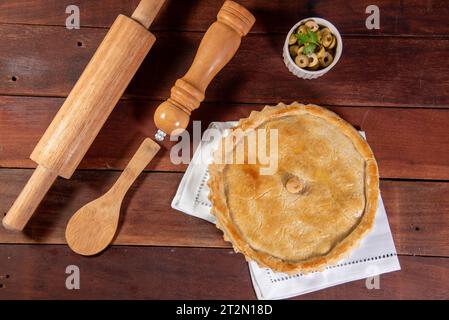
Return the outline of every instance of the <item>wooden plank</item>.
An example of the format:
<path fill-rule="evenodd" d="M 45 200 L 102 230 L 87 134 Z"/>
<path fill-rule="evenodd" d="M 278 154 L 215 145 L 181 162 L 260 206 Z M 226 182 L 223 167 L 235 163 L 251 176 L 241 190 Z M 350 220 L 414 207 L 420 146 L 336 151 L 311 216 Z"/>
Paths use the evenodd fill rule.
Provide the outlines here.
<path fill-rule="evenodd" d="M 443 109 L 371 108 L 365 107 L 332 107 L 331 109 L 357 127 L 365 131 L 379 163 L 381 176 L 385 178 L 429 179 L 449 179 L 449 137 L 447 133 L 447 123 L 449 123 L 449 110 Z M 7 97 L 0 95 L 0 167 L 32 167 L 36 166 L 28 157 L 62 103 L 63 99 L 57 98 Z M 81 164 L 80 169 L 122 169 L 145 137 L 152 137 L 156 131 L 153 121 L 153 113 L 160 102 L 122 100 L 116 108 Z M 205 103 L 203 107 L 193 113 L 192 119 L 202 121 L 201 125 L 203 130 L 213 121 L 227 121 L 247 117 L 252 110 L 260 110 L 264 104 L 253 105 L 212 103 Z M 185 171 L 186 165 L 175 165 L 170 161 L 169 152 L 172 142 L 166 141 L 163 148 L 148 168 L 149 170 L 168 171 Z"/>
<path fill-rule="evenodd" d="M 449 9 L 449 3 L 439 0 L 421 1 L 406 0 L 401 2 L 393 0 L 380 0 L 375 3 L 381 10 L 381 30 L 367 30 L 365 26 L 365 19 L 369 16 L 365 12 L 366 6 L 374 4 L 368 0 L 357 1 L 337 0 L 325 0 L 317 2 L 301 1 L 240 0 L 238 2 L 250 9 L 255 15 L 258 21 L 252 32 L 275 32 L 286 33 L 296 22 L 305 17 L 318 16 L 330 20 L 345 34 L 380 35 L 437 35 L 448 36 L 449 26 L 441 22 L 446 19 Z M 36 24 L 65 25 L 65 21 L 68 16 L 65 12 L 67 5 L 76 4 L 80 7 L 81 27 L 109 27 L 120 12 L 129 16 L 137 5 L 138 0 L 79 0 L 75 3 L 70 0 L 49 1 L 39 0 L 29 0 L 25 1 L 0 1 L 0 22 L 5 23 Z M 187 0 L 180 1 L 168 0 L 160 12 L 157 19 L 152 26 L 152 30 L 179 30 L 204 31 L 209 25 L 222 4 L 223 0 Z"/>
<path fill-rule="evenodd" d="M 424 182 L 402 181 L 381 181 L 381 191 L 393 236 L 398 252 L 403 254 L 422 255 L 449 256 L 449 200 L 446 194 L 449 190 L 449 183 L 445 182 Z"/>
<path fill-rule="evenodd" d="M 86 258 L 75 255 L 64 246 L 1 245 L 0 250 L 0 273 L 3 277 L 0 281 L 3 285 L 0 289 L 0 299 L 165 299 L 255 299 L 246 262 L 240 254 L 236 254 L 228 249 L 115 247 L 101 255 L 93 258 Z M 357 281 L 298 297 L 298 299 L 449 299 L 449 258 L 437 258 L 404 256 L 400 258 L 402 270 L 380 276 L 380 290 L 367 290 L 364 280 Z M 65 270 L 68 265 L 77 265 L 80 270 L 80 290 L 66 290 L 65 285 L 66 275 Z"/>
<path fill-rule="evenodd" d="M 271 35 L 257 34 L 246 37 L 235 57 L 217 77 L 206 92 L 208 101 L 270 103 L 297 100 L 325 105 L 358 106 L 449 107 L 449 96 L 445 94 L 449 87 L 449 64 L 444 64 L 449 47 L 449 40 L 434 39 L 394 38 L 377 37 L 371 38 L 345 37 L 343 58 L 333 70 L 320 79 L 309 81 L 299 79 L 289 73 L 282 60 L 283 34 Z M 10 25 L 0 25 L 0 65 L 0 95 L 63 96 L 67 95 L 105 34 L 105 29 L 84 29 L 72 31 L 60 27 Z M 175 80 L 183 75 L 190 65 L 203 33 L 185 32 L 158 32 L 158 40 L 129 87 L 125 96 L 162 100 L 166 99 Z M 374 48 L 382 48 L 381 53 Z"/>
<path fill-rule="evenodd" d="M 182 176 L 180 173 L 144 173 L 138 179 L 126 197 L 122 207 L 121 222 L 119 228 L 120 232 L 114 243 L 121 244 L 133 244 L 186 246 L 217 247 L 230 247 L 222 239 L 220 232 L 211 224 L 186 215 L 172 209 L 170 204 Z M 105 192 L 118 177 L 119 172 L 80 171 L 70 180 L 58 179 L 50 192 L 41 205 L 23 233 L 8 232 L 0 227 L 0 243 L 49 243 L 54 244 L 65 243 L 65 227 L 72 214 L 86 203 L 96 198 Z M 0 169 L 0 185 L 2 197 L 0 212 L 6 213 L 31 173 L 30 170 L 12 170 Z"/>
<path fill-rule="evenodd" d="M 371 289 L 371 290 L 366 289 L 365 280 L 361 280 L 315 292 L 310 294 L 298 297 L 297 299 L 379 299 L 385 300 L 408 299 L 417 299 L 421 300 L 430 299 L 446 299 L 449 295 L 449 288 L 447 284 L 449 279 L 448 272 L 449 266 L 449 262 L 447 258 L 437 258 L 405 256 L 400 256 L 401 271 L 394 272 L 386 274 L 380 276 L 380 290 Z"/>
<path fill-rule="evenodd" d="M 193 247 L 218 247 L 227 248 L 231 245 L 223 241 L 221 232 L 208 222 L 186 215 L 171 208 L 171 202 L 182 177 L 182 173 L 144 173 L 128 195 L 123 206 L 121 226 L 115 244 L 126 245 L 188 246 Z M 446 196 L 449 191 L 449 183 L 434 182 L 382 181 L 381 189 L 398 252 L 402 254 L 409 254 L 439 256 L 449 256 L 449 201 Z M 0 243 L 37 243 L 60 244 L 65 243 L 64 233 L 67 222 L 73 213 L 83 205 L 104 193 L 118 176 L 117 172 L 80 171 L 70 181 L 59 179 L 49 193 L 26 229 L 24 233 L 10 233 L 0 227 Z M 1 169 L 0 174 L 0 184 L 2 199 L 0 206 L 0 213 L 8 210 L 31 173 L 30 170 Z"/>

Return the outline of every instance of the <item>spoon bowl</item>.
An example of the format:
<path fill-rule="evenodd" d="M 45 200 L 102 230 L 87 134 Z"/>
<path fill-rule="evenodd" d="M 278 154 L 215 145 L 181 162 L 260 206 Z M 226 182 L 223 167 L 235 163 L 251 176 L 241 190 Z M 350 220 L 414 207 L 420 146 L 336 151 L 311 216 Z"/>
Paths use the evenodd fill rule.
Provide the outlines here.
<path fill-rule="evenodd" d="M 77 211 L 70 219 L 66 228 L 65 237 L 70 248 L 75 252 L 81 255 L 88 256 L 94 255 L 104 250 L 113 241 L 118 225 L 121 206 L 124 197 L 126 193 L 138 176 L 153 158 L 160 148 L 157 143 L 148 138 L 143 141 L 143 142 L 119 178 L 109 191 L 99 198 L 87 204 Z"/>

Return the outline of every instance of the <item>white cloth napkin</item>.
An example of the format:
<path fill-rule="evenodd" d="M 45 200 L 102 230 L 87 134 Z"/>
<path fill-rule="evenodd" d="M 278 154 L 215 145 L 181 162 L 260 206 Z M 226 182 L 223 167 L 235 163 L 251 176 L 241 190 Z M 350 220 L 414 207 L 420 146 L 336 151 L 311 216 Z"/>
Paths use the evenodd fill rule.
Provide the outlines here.
<path fill-rule="evenodd" d="M 283 299 L 315 291 L 351 281 L 373 277 L 385 273 L 400 270 L 400 266 L 382 199 L 380 198 L 374 226 L 372 230 L 362 241 L 359 248 L 355 249 L 347 259 L 342 260 L 335 265 L 327 267 L 324 271 L 310 273 L 306 275 L 299 274 L 290 276 L 282 273 L 276 273 L 267 268 L 261 268 L 254 262 L 248 262 L 253 285 L 258 299 Z M 211 155 L 218 145 L 218 139 L 211 141 L 202 141 L 199 145 L 172 201 L 172 207 L 187 214 L 215 223 L 215 217 L 210 213 L 211 205 L 208 199 L 209 190 L 207 185 L 208 175 L 207 167 L 212 159 Z M 222 134 L 226 134 L 227 130 L 236 125 L 236 122 L 227 122 L 223 123 L 213 122 L 209 127 L 217 130 Z"/>

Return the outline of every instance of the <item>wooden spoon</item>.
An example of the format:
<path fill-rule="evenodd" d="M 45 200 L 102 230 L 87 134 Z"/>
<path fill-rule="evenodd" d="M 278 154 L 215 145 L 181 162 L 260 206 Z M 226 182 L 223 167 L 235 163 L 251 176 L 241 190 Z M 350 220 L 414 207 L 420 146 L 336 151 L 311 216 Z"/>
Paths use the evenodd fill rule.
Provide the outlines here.
<path fill-rule="evenodd" d="M 67 226 L 65 236 L 68 244 L 71 249 L 79 254 L 87 256 L 94 255 L 105 249 L 112 241 L 117 229 L 119 219 L 121 204 L 126 193 L 136 179 L 156 154 L 160 148 L 158 144 L 148 137 L 143 142 L 119 178 L 109 191 L 101 197 L 89 203 L 76 212 L 70 220 Z"/>

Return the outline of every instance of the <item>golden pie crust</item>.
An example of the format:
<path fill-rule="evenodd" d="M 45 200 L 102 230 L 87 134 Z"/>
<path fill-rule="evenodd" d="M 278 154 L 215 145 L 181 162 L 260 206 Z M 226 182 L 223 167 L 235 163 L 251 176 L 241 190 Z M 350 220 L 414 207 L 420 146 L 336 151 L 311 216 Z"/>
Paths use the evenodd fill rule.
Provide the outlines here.
<path fill-rule="evenodd" d="M 321 270 L 348 255 L 372 227 L 378 204 L 379 190 L 378 168 L 373 154 L 367 143 L 353 127 L 333 112 L 317 106 L 294 103 L 288 106 L 281 103 L 274 107 L 267 106 L 260 112 L 252 112 L 249 118 L 243 119 L 221 140 L 220 147 L 214 153 L 213 163 L 209 165 L 209 198 L 212 203 L 212 212 L 217 218 L 216 226 L 223 231 L 225 240 L 231 242 L 235 251 L 243 253 L 248 261 L 253 260 L 263 267 L 268 267 L 275 271 L 289 274 Z M 263 175 L 260 170 L 264 166 L 258 161 L 252 164 L 225 164 L 222 157 L 247 143 L 247 134 L 259 129 L 276 129 L 278 133 L 278 165 L 275 174 Z M 235 134 L 238 129 L 244 132 L 244 138 Z M 244 160 L 248 161 L 248 153 L 245 147 Z"/>

